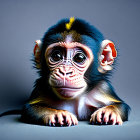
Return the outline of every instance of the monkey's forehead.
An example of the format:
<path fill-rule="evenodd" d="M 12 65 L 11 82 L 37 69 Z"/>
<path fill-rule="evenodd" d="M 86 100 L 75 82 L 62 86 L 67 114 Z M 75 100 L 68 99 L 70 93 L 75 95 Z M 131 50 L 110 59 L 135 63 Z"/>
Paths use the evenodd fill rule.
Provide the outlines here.
<path fill-rule="evenodd" d="M 52 34 L 48 36 L 47 36 L 43 39 L 43 43 L 45 43 L 45 46 L 48 46 L 53 43 L 62 42 L 71 42 L 69 43 L 73 42 L 77 42 L 81 43 L 90 47 L 91 46 L 92 48 L 97 45 L 95 40 L 89 36 L 85 35 L 82 35 L 76 32 L 77 31 L 73 31 L 67 32 L 69 31 L 65 31 L 61 33 Z"/>
<path fill-rule="evenodd" d="M 81 48 L 89 48 L 87 46 L 78 42 L 57 42 L 55 43 L 51 43 L 53 44 L 49 45 L 47 49 L 51 49 L 56 47 L 57 48 L 59 46 L 63 48 L 70 49 L 72 49 L 76 47 Z"/>
<path fill-rule="evenodd" d="M 73 42 L 81 42 L 82 40 L 81 35 L 75 31 L 73 30 L 69 32 L 67 31 L 62 32 L 64 33 L 60 33 L 62 37 L 60 40 L 61 41 L 63 41 L 68 42 L 66 41 Z"/>

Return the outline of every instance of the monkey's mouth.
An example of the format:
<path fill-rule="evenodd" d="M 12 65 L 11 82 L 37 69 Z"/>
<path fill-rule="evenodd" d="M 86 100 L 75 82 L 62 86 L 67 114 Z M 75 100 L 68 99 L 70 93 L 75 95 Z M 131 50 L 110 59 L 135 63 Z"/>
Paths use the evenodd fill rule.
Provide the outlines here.
<path fill-rule="evenodd" d="M 85 87 L 69 87 L 63 86 L 61 87 L 53 87 L 53 90 L 56 92 L 59 97 L 66 98 L 74 98 L 80 94 L 85 90 Z"/>
<path fill-rule="evenodd" d="M 59 88 L 63 89 L 67 89 L 74 90 L 84 88 L 84 86 L 80 87 L 75 87 L 63 86 L 55 86 L 52 88 L 58 88 L 59 90 Z"/>

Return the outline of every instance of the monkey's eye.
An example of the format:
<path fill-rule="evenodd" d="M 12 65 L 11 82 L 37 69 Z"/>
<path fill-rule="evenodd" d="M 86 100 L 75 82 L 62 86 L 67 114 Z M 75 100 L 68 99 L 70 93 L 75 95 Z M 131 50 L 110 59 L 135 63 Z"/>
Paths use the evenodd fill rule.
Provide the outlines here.
<path fill-rule="evenodd" d="M 51 54 L 51 59 L 52 61 L 57 62 L 63 59 L 63 56 L 61 52 L 62 51 L 56 50 Z"/>
<path fill-rule="evenodd" d="M 83 63 L 86 59 L 86 57 L 84 53 L 77 53 L 73 58 L 73 60 L 77 63 Z"/>

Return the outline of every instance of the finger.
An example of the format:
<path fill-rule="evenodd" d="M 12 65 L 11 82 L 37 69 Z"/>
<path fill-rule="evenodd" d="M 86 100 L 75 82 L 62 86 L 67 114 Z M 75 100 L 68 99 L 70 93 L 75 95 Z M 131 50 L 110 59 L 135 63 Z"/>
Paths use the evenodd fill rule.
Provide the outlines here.
<path fill-rule="evenodd" d="M 76 125 L 78 124 L 78 121 L 76 117 L 72 114 L 70 114 L 71 118 L 73 124 Z"/>
<path fill-rule="evenodd" d="M 119 125 L 122 125 L 123 123 L 122 119 L 121 118 L 119 114 L 116 119 L 116 123 Z"/>
<path fill-rule="evenodd" d="M 110 120 L 113 126 L 114 125 L 116 124 L 116 117 L 117 117 L 115 113 L 114 112 L 112 113 L 111 114 Z"/>
<path fill-rule="evenodd" d="M 60 125 L 63 125 L 63 121 L 64 119 L 61 113 L 59 113 L 57 114 L 58 122 Z"/>
<path fill-rule="evenodd" d="M 55 123 L 56 122 L 55 119 L 55 115 L 51 115 L 50 118 L 51 123 Z"/>
<path fill-rule="evenodd" d="M 72 124 L 71 118 L 70 115 L 67 114 L 66 117 L 66 121 L 68 126 L 71 126 Z"/>
<path fill-rule="evenodd" d="M 71 116 L 70 118 L 70 113 L 69 113 L 65 111 L 63 112 L 62 113 L 66 120 L 67 125 L 70 126 L 72 125 Z"/>
<path fill-rule="evenodd" d="M 91 115 L 90 123 L 93 124 L 96 122 L 96 112 Z"/>
<path fill-rule="evenodd" d="M 96 120 L 97 118 L 97 122 L 101 123 L 102 122 L 101 117 L 102 119 L 102 111 L 100 111 L 97 113 Z"/>
<path fill-rule="evenodd" d="M 54 126 L 55 126 L 56 120 L 55 119 L 55 115 L 51 115 L 50 117 L 51 125 Z"/>
<path fill-rule="evenodd" d="M 107 111 L 104 113 L 104 117 L 103 120 L 105 123 L 106 125 L 109 121 L 110 112 L 108 111 Z"/>

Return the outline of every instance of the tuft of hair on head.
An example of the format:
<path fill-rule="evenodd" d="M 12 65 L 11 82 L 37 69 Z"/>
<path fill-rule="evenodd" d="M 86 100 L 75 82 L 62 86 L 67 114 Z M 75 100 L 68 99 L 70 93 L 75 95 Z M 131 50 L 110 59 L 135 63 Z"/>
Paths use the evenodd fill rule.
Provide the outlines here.
<path fill-rule="evenodd" d="M 69 21 L 69 23 L 66 23 L 66 29 L 69 30 L 71 29 L 72 25 L 75 20 L 74 16 L 73 18 L 72 16 Z"/>

